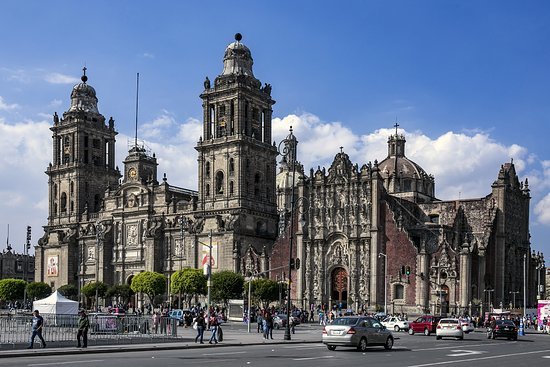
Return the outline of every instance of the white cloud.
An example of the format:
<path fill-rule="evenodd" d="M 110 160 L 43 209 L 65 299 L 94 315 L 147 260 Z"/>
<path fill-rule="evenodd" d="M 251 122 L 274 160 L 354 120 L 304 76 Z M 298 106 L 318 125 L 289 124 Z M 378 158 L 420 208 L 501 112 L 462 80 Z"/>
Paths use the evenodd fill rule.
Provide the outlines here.
<path fill-rule="evenodd" d="M 151 53 L 146 52 L 142 54 L 143 59 L 144 58 L 153 59 L 155 58 L 155 55 Z"/>
<path fill-rule="evenodd" d="M 49 106 L 53 108 L 59 107 L 62 106 L 63 101 L 59 99 L 55 99 L 51 101 L 50 100 Z"/>
<path fill-rule="evenodd" d="M 143 139 L 151 140 L 163 138 L 169 138 L 171 135 L 170 130 L 175 126 L 176 122 L 175 117 L 168 111 L 164 110 L 161 115 L 152 121 L 143 124 L 138 128 L 139 136 L 145 138 Z"/>
<path fill-rule="evenodd" d="M 537 216 L 537 221 L 542 224 L 549 225 L 550 225 L 550 193 L 548 193 L 535 205 L 534 212 Z"/>
<path fill-rule="evenodd" d="M 6 111 L 15 109 L 19 108 L 19 105 L 17 104 L 9 104 L 5 103 L 3 98 L 4 97 L 0 96 L 0 111 L 2 110 Z"/>
<path fill-rule="evenodd" d="M 49 83 L 56 84 L 73 84 L 77 83 L 81 80 L 80 79 L 75 77 L 55 72 L 54 73 L 50 73 L 45 75 L 44 80 Z"/>

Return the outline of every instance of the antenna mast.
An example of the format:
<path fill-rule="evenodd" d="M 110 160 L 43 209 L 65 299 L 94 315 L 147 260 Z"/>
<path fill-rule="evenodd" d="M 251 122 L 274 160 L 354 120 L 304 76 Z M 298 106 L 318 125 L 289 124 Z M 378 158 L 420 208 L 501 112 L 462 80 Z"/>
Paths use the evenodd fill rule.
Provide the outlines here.
<path fill-rule="evenodd" d="M 139 98 L 139 73 L 137 73 L 136 88 L 136 103 L 135 122 L 135 133 L 134 146 L 136 147 L 138 146 L 137 142 L 138 126 L 138 118 Z"/>

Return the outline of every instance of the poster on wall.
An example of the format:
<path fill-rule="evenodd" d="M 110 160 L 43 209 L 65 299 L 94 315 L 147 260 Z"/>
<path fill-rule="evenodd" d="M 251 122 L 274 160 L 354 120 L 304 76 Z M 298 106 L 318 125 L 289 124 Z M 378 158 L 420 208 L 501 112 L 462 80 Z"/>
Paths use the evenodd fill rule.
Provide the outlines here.
<path fill-rule="evenodd" d="M 52 277 L 57 277 L 58 275 L 58 256 L 56 255 L 54 256 L 48 256 L 47 261 L 47 276 Z"/>
<path fill-rule="evenodd" d="M 201 263 L 205 274 L 207 274 L 208 267 L 210 254 L 210 250 L 209 246 L 205 245 L 202 245 L 202 250 Z M 214 243 L 212 246 L 212 257 L 210 260 L 210 265 L 212 269 L 218 268 L 218 251 L 217 247 Z"/>
<path fill-rule="evenodd" d="M 541 326 L 543 325 L 543 321 L 546 317 L 547 320 L 550 319 L 550 300 L 539 300 L 538 303 L 538 310 L 537 321 L 539 326 L 539 330 L 541 330 Z"/>

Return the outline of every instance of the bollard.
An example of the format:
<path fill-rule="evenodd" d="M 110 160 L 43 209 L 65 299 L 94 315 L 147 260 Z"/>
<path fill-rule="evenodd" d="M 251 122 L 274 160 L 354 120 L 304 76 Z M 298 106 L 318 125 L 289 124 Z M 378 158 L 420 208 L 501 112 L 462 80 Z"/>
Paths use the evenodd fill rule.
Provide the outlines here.
<path fill-rule="evenodd" d="M 524 327 L 523 319 L 520 319 L 519 329 L 518 334 L 520 336 L 525 336 Z"/>

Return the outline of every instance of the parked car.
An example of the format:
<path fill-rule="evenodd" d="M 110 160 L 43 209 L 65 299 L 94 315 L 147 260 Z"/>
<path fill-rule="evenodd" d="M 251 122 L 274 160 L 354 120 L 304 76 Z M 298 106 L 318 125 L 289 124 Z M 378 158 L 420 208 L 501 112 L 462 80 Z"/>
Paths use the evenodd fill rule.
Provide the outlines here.
<path fill-rule="evenodd" d="M 460 321 L 463 332 L 467 334 L 474 331 L 475 329 L 471 320 L 464 318 L 462 319 L 460 319 Z"/>
<path fill-rule="evenodd" d="M 398 317 L 387 317 L 382 321 L 382 325 L 383 325 L 387 328 L 396 332 L 403 330 L 407 331 L 409 328 L 409 322 L 406 320 L 402 319 Z"/>
<path fill-rule="evenodd" d="M 509 340 L 517 340 L 517 336 L 518 330 L 516 326 L 513 321 L 509 320 L 496 320 L 496 325 L 494 329 L 491 333 L 492 340 L 498 337 L 505 337 Z"/>
<path fill-rule="evenodd" d="M 436 332 L 436 329 L 438 322 L 441 318 L 436 316 L 429 315 L 425 315 L 418 318 L 414 321 L 409 323 L 409 329 L 408 331 L 409 335 L 413 335 L 416 333 L 422 333 L 427 336 Z"/>
<path fill-rule="evenodd" d="M 445 337 L 453 337 L 463 341 L 464 333 L 462 327 L 461 321 L 456 318 L 445 318 L 440 320 L 439 320 L 438 324 L 436 328 L 436 339 L 439 340 Z"/>
<path fill-rule="evenodd" d="M 382 346 L 387 350 L 393 349 L 394 339 L 392 333 L 375 318 L 360 316 L 346 316 L 337 318 L 329 325 L 327 325 L 323 328 L 322 341 L 327 347 L 331 351 L 335 350 L 337 346 L 350 347 L 354 347 L 361 351 L 366 351 L 368 346 Z"/>
<path fill-rule="evenodd" d="M 287 315 L 285 314 L 280 314 L 273 316 L 273 328 L 278 329 L 286 327 L 287 319 Z M 292 316 L 291 315 L 294 325 L 299 325 L 300 321 L 298 317 Z"/>

